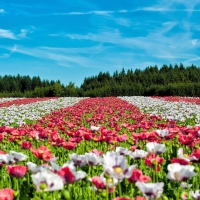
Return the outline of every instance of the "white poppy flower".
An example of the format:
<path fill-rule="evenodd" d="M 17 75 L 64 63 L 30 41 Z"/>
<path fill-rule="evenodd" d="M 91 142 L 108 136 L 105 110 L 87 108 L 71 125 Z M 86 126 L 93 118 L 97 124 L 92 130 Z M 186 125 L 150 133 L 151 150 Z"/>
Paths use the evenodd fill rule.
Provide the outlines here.
<path fill-rule="evenodd" d="M 14 164 L 15 162 L 14 158 L 10 155 L 8 154 L 0 154 L 0 164 Z"/>
<path fill-rule="evenodd" d="M 85 153 L 85 158 L 88 165 L 95 166 L 100 165 L 102 162 L 102 158 L 94 153 L 90 152 L 91 153 Z"/>
<path fill-rule="evenodd" d="M 167 149 L 165 146 L 165 144 L 161 144 L 154 142 L 150 142 L 146 144 L 147 151 L 150 153 L 156 154 L 160 154 L 166 151 Z"/>
<path fill-rule="evenodd" d="M 16 162 L 23 161 L 27 159 L 29 157 L 23 154 L 23 153 L 12 151 L 11 150 L 9 154 L 13 157 L 13 158 Z"/>
<path fill-rule="evenodd" d="M 31 175 L 31 176 L 33 183 L 38 191 L 49 191 L 62 190 L 64 186 L 64 184 L 62 178 L 58 175 L 52 172 L 48 171 L 44 171 L 42 172 L 38 172 L 37 174 Z"/>
<path fill-rule="evenodd" d="M 27 164 L 25 164 L 29 167 L 28 168 L 31 172 L 31 173 L 35 174 L 39 172 L 50 171 L 51 171 L 51 170 L 50 166 L 42 165 L 37 166 L 35 163 L 31 162 L 27 162 Z"/>
<path fill-rule="evenodd" d="M 77 171 L 75 174 L 75 181 L 78 181 L 86 177 L 87 173 L 86 175 L 86 172 L 82 171 Z"/>
<path fill-rule="evenodd" d="M 172 135 L 168 132 L 170 131 L 166 129 L 162 130 L 156 130 L 156 133 L 161 137 L 166 137 Z"/>
<path fill-rule="evenodd" d="M 169 171 L 167 175 L 167 178 L 171 180 L 179 181 L 183 181 L 188 179 L 196 175 L 196 173 L 194 171 L 194 166 L 186 165 L 181 165 L 178 163 L 172 163 L 174 164 L 169 164 L 167 167 L 168 171 Z"/>
<path fill-rule="evenodd" d="M 147 156 L 148 154 L 149 153 L 143 150 L 136 149 L 135 151 L 130 153 L 129 156 L 133 159 L 135 160 L 143 158 Z"/>
<path fill-rule="evenodd" d="M 183 148 L 179 148 L 177 152 L 178 158 L 185 159 L 183 160 L 190 161 L 189 156 L 184 154 L 183 153 Z"/>
<path fill-rule="evenodd" d="M 53 161 L 49 161 L 51 165 L 51 166 L 54 171 L 55 172 L 59 171 L 61 168 L 58 164 Z"/>
<path fill-rule="evenodd" d="M 116 147 L 116 152 L 120 154 L 121 155 L 128 155 L 132 152 L 127 149 L 129 148 L 120 147 Z"/>
<path fill-rule="evenodd" d="M 161 196 L 163 192 L 164 183 L 163 182 L 155 183 L 148 183 L 140 182 L 136 182 L 136 184 L 135 184 L 138 188 L 143 194 L 146 197 L 152 200 L 154 200 L 161 197 Z"/>
<path fill-rule="evenodd" d="M 77 166 L 82 167 L 86 165 L 86 159 L 85 155 L 79 155 L 75 153 L 73 153 L 69 155 L 70 159 L 73 161 L 75 166 Z"/>
<path fill-rule="evenodd" d="M 26 160 L 28 157 L 25 155 L 21 153 L 13 151 L 9 151 L 11 152 L 8 154 L 0 154 L 0 163 L 3 164 L 13 164 L 17 162 Z"/>
<path fill-rule="evenodd" d="M 132 170 L 137 166 L 135 165 L 134 165 L 127 167 L 126 164 L 126 160 L 124 156 L 120 155 L 115 152 L 107 152 L 106 155 L 102 155 L 104 156 L 103 161 L 103 166 L 104 172 L 111 176 L 112 178 L 116 178 L 117 180 L 121 181 L 125 178 L 129 178 L 131 175 Z"/>
<path fill-rule="evenodd" d="M 197 191 L 190 191 L 190 193 L 191 197 L 195 200 L 199 200 L 200 198 L 200 190 L 195 190 Z"/>
<path fill-rule="evenodd" d="M 97 126 L 96 126 L 92 126 L 89 128 L 93 131 L 97 131 L 101 128 Z"/>

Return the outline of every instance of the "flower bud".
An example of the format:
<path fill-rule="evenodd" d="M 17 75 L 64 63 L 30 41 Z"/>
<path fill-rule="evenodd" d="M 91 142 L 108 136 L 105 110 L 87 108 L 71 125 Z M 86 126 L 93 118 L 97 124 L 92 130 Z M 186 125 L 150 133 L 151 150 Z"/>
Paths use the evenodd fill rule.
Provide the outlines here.
<path fill-rule="evenodd" d="M 107 194 L 104 190 L 101 194 L 101 196 L 105 198 L 107 195 Z"/>
<path fill-rule="evenodd" d="M 199 167 L 197 165 L 195 168 L 196 173 L 197 172 L 199 172 Z"/>
<path fill-rule="evenodd" d="M 15 197 L 17 197 L 19 195 L 19 191 L 15 191 L 13 195 Z"/>
<path fill-rule="evenodd" d="M 42 190 L 46 189 L 47 185 L 45 183 L 41 183 L 43 184 L 40 184 L 40 189 Z"/>
<path fill-rule="evenodd" d="M 168 197 L 164 195 L 162 195 L 162 200 L 168 200 Z"/>
<path fill-rule="evenodd" d="M 157 164 L 156 160 L 155 160 L 152 162 L 153 166 L 156 166 Z"/>
<path fill-rule="evenodd" d="M 69 191 L 68 190 L 64 190 L 62 193 L 62 194 L 65 200 L 66 199 L 67 200 L 71 198 L 70 195 Z"/>

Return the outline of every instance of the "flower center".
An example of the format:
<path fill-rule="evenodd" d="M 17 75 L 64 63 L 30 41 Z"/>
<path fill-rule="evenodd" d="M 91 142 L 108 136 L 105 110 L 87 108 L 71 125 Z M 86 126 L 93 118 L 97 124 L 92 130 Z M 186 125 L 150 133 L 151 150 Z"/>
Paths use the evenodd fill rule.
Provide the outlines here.
<path fill-rule="evenodd" d="M 174 175 L 175 179 L 179 181 L 180 179 L 180 173 L 179 172 L 175 172 Z"/>
<path fill-rule="evenodd" d="M 115 173 L 120 174 L 123 172 L 122 168 L 120 167 L 115 167 L 114 169 Z"/>
<path fill-rule="evenodd" d="M 113 183 L 113 179 L 109 178 L 107 179 L 106 180 L 107 184 L 112 184 Z"/>

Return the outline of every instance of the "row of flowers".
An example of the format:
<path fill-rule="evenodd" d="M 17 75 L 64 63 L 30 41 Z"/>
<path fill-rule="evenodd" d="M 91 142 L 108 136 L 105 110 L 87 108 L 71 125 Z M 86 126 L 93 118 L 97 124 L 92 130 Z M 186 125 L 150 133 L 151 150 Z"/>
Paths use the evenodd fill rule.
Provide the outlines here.
<path fill-rule="evenodd" d="M 200 180 L 200 172 L 198 163 L 200 162 L 200 150 L 199 146 L 200 136 L 200 126 L 188 127 L 180 126 L 175 121 L 169 120 L 165 120 L 160 116 L 141 113 L 138 107 L 118 98 L 113 98 L 102 98 L 84 99 L 73 105 L 53 112 L 37 121 L 33 124 L 24 125 L 19 128 L 3 127 L 0 128 L 0 138 L 1 144 L 0 161 L 1 167 L 0 171 L 2 179 L 0 181 L 0 200 L 2 194 L 6 198 L 12 200 L 14 197 L 21 200 L 28 199 L 99 199 L 130 200 L 135 199 L 139 200 L 150 199 L 199 199 L 200 197 L 198 184 Z"/>
<path fill-rule="evenodd" d="M 46 97 L 44 98 L 15 98 L 13 99 L 5 98 L 7 101 L 4 101 L 4 98 L 1 100 L 4 102 L 0 102 L 0 108 L 3 107 L 8 107 L 12 105 L 16 105 L 18 106 L 26 104 L 28 104 L 41 101 L 45 101 L 51 99 L 56 99 L 59 97 Z"/>
<path fill-rule="evenodd" d="M 25 99 L 23 98 L 15 98 L 9 97 L 11 98 L 0 98 L 0 104 L 4 103 L 5 102 L 14 101 L 20 99 Z"/>
<path fill-rule="evenodd" d="M 3 126 L 12 126 L 17 127 L 15 126 L 20 126 L 25 123 L 31 123 L 31 122 L 39 119 L 43 116 L 48 114 L 55 110 L 57 110 L 64 107 L 70 106 L 76 103 L 83 98 L 63 97 L 65 98 L 28 98 L 16 99 L 12 101 L 9 101 L 5 102 L 7 106 L 8 107 L 1 107 L 0 110 L 0 125 Z"/>
<path fill-rule="evenodd" d="M 187 97 L 171 96 L 162 97 L 158 96 L 152 96 L 152 98 L 156 98 L 161 99 L 166 101 L 175 102 L 181 102 L 194 103 L 198 105 L 200 104 L 200 98 L 198 97 Z"/>
<path fill-rule="evenodd" d="M 167 101 L 163 98 L 157 98 L 138 96 L 133 96 L 131 97 L 119 97 L 122 99 L 127 101 L 132 104 L 137 106 L 141 111 L 142 112 L 147 113 L 153 115 L 158 115 L 162 117 L 164 119 L 174 120 L 178 121 L 182 125 L 193 125 L 191 126 L 198 125 L 200 122 L 200 106 L 196 104 L 184 101 L 169 101 L 169 97 Z"/>

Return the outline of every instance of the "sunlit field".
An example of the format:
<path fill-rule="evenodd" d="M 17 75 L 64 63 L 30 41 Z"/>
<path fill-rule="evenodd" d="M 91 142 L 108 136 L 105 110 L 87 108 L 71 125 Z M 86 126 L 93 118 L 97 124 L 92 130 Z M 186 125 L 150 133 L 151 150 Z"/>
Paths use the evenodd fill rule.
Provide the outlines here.
<path fill-rule="evenodd" d="M 150 97 L 136 96 L 128 97 L 83 98 L 64 97 L 60 98 L 0 98 L 0 200 L 81 200 L 165 200 L 185 200 L 200 199 L 200 192 L 199 188 L 200 176 L 200 98 L 182 97 Z"/>

